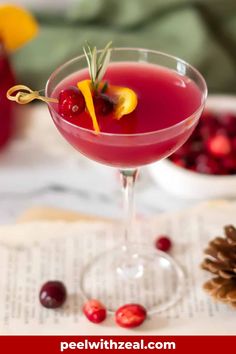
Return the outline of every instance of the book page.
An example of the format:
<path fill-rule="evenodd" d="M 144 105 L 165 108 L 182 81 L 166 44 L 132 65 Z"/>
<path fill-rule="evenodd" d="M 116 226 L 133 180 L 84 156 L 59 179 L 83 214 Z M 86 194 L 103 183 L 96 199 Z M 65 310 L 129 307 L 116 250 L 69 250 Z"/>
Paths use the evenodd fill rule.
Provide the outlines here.
<path fill-rule="evenodd" d="M 33 223 L 0 227 L 0 264 L 1 268 L 0 287 L 0 334 L 129 334 L 133 333 L 140 334 L 236 334 L 235 323 L 236 311 L 224 304 L 214 303 L 211 299 L 202 289 L 202 284 L 211 276 L 200 269 L 199 265 L 203 258 L 203 250 L 211 238 L 223 234 L 223 226 L 227 224 L 233 224 L 236 217 L 236 203 L 210 203 L 178 213 L 164 214 L 139 224 L 135 236 L 135 241 L 145 243 L 149 246 L 153 244 L 154 237 L 159 234 L 169 234 L 173 240 L 174 246 L 171 254 L 183 269 L 186 277 L 186 288 L 181 300 L 174 306 L 168 310 L 152 316 L 139 328 L 134 331 L 127 331 L 116 326 L 111 315 L 102 325 L 95 325 L 88 322 L 81 312 L 83 300 L 80 290 L 81 273 L 85 265 L 101 252 L 114 248 L 122 239 L 118 225 L 78 223 L 47 222 Z M 41 285 L 47 280 L 62 280 L 66 285 L 68 292 L 68 298 L 62 309 L 50 310 L 41 307 L 38 297 Z M 94 276 L 89 279 L 91 286 L 101 293 L 106 300 L 106 291 L 109 281 L 105 284 L 99 284 L 98 277 Z M 121 292 L 114 287 L 114 299 L 121 302 L 126 289 Z M 154 291 L 158 291 L 158 279 L 150 279 Z M 141 292 L 145 289 L 140 287 L 135 290 Z"/>

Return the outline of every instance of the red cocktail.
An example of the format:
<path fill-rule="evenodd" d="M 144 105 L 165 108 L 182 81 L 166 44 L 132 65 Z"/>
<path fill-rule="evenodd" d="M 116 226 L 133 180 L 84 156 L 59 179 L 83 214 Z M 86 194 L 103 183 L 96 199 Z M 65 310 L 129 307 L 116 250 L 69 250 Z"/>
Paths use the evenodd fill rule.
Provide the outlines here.
<path fill-rule="evenodd" d="M 189 119 L 201 106 L 202 95 L 200 90 L 194 81 L 171 70 L 147 63 L 122 62 L 109 65 L 104 80 L 113 85 L 128 87 L 134 90 L 138 96 L 138 105 L 135 111 L 119 120 L 114 119 L 114 112 L 104 116 L 97 114 L 98 121 L 102 134 L 97 135 L 93 133 L 92 121 L 87 111 L 83 112 L 75 118 L 68 118 L 64 121 L 60 119 L 52 112 L 55 123 L 62 134 L 72 145 L 82 153 L 92 159 L 102 163 L 123 168 L 141 166 L 161 159 L 169 155 L 185 142 L 192 131 L 196 122 L 195 116 Z M 57 98 L 62 89 L 72 86 L 76 86 L 77 82 L 89 78 L 88 70 L 82 70 L 64 79 L 53 92 L 52 96 Z M 58 106 L 54 105 L 55 113 Z"/>
<path fill-rule="evenodd" d="M 133 188 L 138 167 L 161 159 L 170 155 L 187 140 L 197 123 L 203 109 L 207 93 L 205 81 L 195 69 L 180 59 L 157 52 L 143 49 L 115 49 L 111 51 L 112 61 L 106 71 L 103 82 L 107 82 L 108 87 L 124 87 L 133 90 L 137 96 L 137 104 L 132 112 L 118 119 L 114 110 L 109 111 L 104 115 L 97 110 L 97 121 L 100 131 L 95 131 L 91 112 L 87 109 L 75 107 L 79 114 L 64 115 L 64 107 L 60 106 L 55 103 L 49 103 L 50 112 L 56 126 L 69 143 L 86 156 L 96 161 L 119 168 L 123 179 L 126 215 L 124 237 L 124 244 L 99 256 L 88 264 L 82 275 L 81 283 L 82 290 L 86 297 L 101 299 L 101 290 L 92 288 L 89 279 L 95 277 L 99 283 L 103 284 L 102 299 L 112 310 L 125 303 L 130 302 L 140 303 L 152 311 L 162 311 L 175 303 L 180 296 L 183 286 L 183 274 L 180 268 L 171 257 L 148 246 L 151 240 L 146 244 L 131 243 L 129 239 L 133 231 L 132 227 L 133 205 Z M 67 89 L 89 78 L 85 56 L 81 56 L 63 65 L 52 74 L 46 86 L 46 96 L 56 98 Z M 154 291 L 153 282 L 158 282 L 160 291 Z M 96 94 L 92 99 L 96 102 Z M 125 287 L 125 292 L 119 291 Z"/>

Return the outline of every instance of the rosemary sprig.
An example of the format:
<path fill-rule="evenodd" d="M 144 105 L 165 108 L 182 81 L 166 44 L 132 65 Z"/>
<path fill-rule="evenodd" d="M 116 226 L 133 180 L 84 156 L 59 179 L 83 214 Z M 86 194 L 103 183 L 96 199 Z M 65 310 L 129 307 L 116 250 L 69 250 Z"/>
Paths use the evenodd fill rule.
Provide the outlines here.
<path fill-rule="evenodd" d="M 83 49 L 88 65 L 93 90 L 97 91 L 99 84 L 102 80 L 104 76 L 110 61 L 111 52 L 111 48 L 112 42 L 109 42 L 101 52 L 99 56 L 98 53 L 96 46 L 92 49 L 88 42 L 86 42 L 85 47 L 84 45 Z"/>

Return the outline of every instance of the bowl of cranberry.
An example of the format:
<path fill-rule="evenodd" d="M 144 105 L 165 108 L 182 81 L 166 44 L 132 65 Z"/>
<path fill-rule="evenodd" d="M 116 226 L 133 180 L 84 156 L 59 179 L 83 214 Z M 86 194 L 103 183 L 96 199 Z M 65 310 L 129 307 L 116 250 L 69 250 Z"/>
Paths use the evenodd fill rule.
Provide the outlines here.
<path fill-rule="evenodd" d="M 167 159 L 156 163 L 149 166 L 150 172 L 159 185 L 171 193 L 184 198 L 204 199 L 209 198 L 236 197 L 236 96 L 213 95 L 208 98 L 207 104 L 198 125 L 190 138 L 183 146 Z"/>

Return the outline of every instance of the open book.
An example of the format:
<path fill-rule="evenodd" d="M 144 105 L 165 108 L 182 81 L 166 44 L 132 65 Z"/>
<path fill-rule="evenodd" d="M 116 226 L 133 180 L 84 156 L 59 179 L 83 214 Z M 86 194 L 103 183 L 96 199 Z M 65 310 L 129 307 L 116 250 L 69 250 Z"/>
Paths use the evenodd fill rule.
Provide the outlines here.
<path fill-rule="evenodd" d="M 225 202 L 200 204 L 198 207 L 177 213 L 165 214 L 144 222 L 139 225 L 136 241 L 151 244 L 157 234 L 168 233 L 174 242 L 172 255 L 184 269 L 186 276 L 186 289 L 184 295 L 177 305 L 162 313 L 152 316 L 139 328 L 133 332 L 125 330 L 116 326 L 111 315 L 101 326 L 92 324 L 81 314 L 82 299 L 79 288 L 80 282 L 80 271 L 85 263 L 100 251 L 114 247 L 117 243 L 117 229 L 114 225 L 103 223 L 76 222 L 72 223 L 60 222 L 36 222 L 9 226 L 0 226 L 0 265 L 1 269 L 0 284 L 0 334 L 129 334 L 133 333 L 140 334 L 236 334 L 235 320 L 236 316 L 236 311 L 226 305 L 214 302 L 202 289 L 202 285 L 209 275 L 200 269 L 199 265 L 203 258 L 203 250 L 211 238 L 222 234 L 224 225 L 236 223 L 236 203 Z M 39 289 L 44 282 L 51 279 L 61 280 L 66 284 L 68 291 L 68 300 L 63 308 L 55 310 L 49 310 L 42 307 L 38 299 Z M 153 283 L 153 287 L 158 291 L 158 281 Z M 93 286 L 97 287 L 96 279 L 91 279 Z"/>

